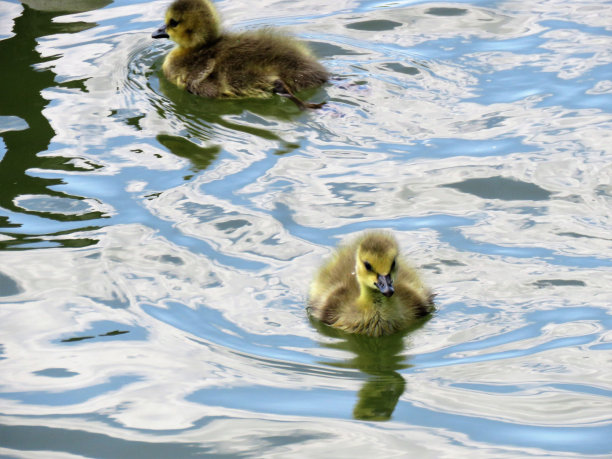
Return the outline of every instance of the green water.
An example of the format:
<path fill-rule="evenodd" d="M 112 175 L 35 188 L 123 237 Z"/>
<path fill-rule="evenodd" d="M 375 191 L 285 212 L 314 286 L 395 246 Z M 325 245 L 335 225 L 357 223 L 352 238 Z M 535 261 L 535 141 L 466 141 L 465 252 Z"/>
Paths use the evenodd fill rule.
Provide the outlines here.
<path fill-rule="evenodd" d="M 5 457 L 403 457 L 608 457 L 612 452 L 612 211 L 612 10 L 606 2 L 270 2 L 218 1 L 226 27 L 236 30 L 268 26 L 282 29 L 307 41 L 334 77 L 328 85 L 303 95 L 311 101 L 328 101 L 322 110 L 302 112 L 284 99 L 225 101 L 199 99 L 168 84 L 159 69 L 172 44 L 149 38 L 163 17 L 166 1 L 0 0 L 0 375 L 0 456 Z M 437 313 L 404 333 L 378 339 L 346 335 L 309 321 L 304 309 L 310 278 L 336 243 L 372 227 L 391 230 L 437 296 Z"/>

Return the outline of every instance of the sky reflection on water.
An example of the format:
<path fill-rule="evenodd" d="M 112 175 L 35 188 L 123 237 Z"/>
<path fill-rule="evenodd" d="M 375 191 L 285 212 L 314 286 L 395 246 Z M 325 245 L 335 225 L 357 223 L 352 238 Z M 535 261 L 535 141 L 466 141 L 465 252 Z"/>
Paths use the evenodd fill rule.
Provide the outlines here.
<path fill-rule="evenodd" d="M 612 376 L 611 243 L 612 14 L 605 2 L 524 1 L 435 3 L 349 1 L 319 2 L 217 2 L 228 27 L 238 29 L 271 25 L 306 39 L 335 77 L 308 97 L 329 102 L 320 112 L 300 112 L 288 101 L 213 101 L 196 98 L 168 84 L 159 71 L 170 44 L 150 40 L 168 2 L 4 0 L 0 2 L 0 56 L 12 64 L 4 69 L 0 110 L 0 348 L 0 455 L 24 457 L 34 453 L 99 457 L 226 455 L 322 455 L 334 451 L 346 456 L 413 454 L 425 457 L 605 456 L 612 453 Z M 304 311 L 308 282 L 321 261 L 341 239 L 368 228 L 392 228 L 409 257 L 437 293 L 438 312 L 406 334 L 378 340 L 342 335 L 310 323 Z"/>

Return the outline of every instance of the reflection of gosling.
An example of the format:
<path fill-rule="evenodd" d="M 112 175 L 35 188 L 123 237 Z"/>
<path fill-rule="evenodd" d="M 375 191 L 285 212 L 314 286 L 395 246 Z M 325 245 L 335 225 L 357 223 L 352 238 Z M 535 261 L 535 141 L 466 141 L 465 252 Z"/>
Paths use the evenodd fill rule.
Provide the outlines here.
<path fill-rule="evenodd" d="M 197 95 L 214 98 L 231 97 L 268 97 L 273 93 L 289 98 L 301 108 L 319 108 L 322 104 L 304 103 L 293 94 L 298 91 L 319 86 L 327 81 L 328 74 L 324 67 L 316 61 L 306 46 L 286 36 L 266 30 L 236 34 L 222 33 L 218 13 L 209 0 L 175 0 L 169 7 L 166 13 L 165 24 L 152 34 L 152 38 L 169 38 L 178 44 L 166 57 L 163 66 L 164 73 L 171 82 Z"/>
<path fill-rule="evenodd" d="M 387 335 L 407 328 L 414 323 L 414 319 L 426 315 L 433 310 L 433 296 L 420 280 L 416 272 L 412 269 L 400 258 L 398 244 L 393 236 L 384 232 L 369 232 L 359 238 L 351 244 L 338 249 L 331 260 L 323 266 L 311 284 L 309 302 L 309 312 L 316 318 L 323 322 L 348 332 L 357 333 L 373 336 Z"/>

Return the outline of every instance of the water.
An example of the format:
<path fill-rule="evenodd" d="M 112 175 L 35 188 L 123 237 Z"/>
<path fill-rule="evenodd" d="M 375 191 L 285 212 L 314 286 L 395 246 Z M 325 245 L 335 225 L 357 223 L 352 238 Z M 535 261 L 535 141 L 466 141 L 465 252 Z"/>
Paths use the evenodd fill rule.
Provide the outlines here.
<path fill-rule="evenodd" d="M 320 112 L 299 112 L 288 100 L 212 101 L 195 98 L 166 83 L 159 69 L 170 44 L 149 38 L 163 17 L 166 1 L 90 0 L 0 1 L 0 160 L 0 456 L 13 457 L 337 456 L 502 457 L 610 457 L 612 453 L 612 165 L 612 8 L 606 1 L 404 2 L 342 1 L 218 2 L 226 25 L 233 30 L 273 25 L 306 39 L 335 77 L 329 85 L 306 94 L 311 101 L 329 101 Z M 308 282 L 321 261 L 339 241 L 369 227 L 391 229 L 437 295 L 437 314 L 405 333 L 375 340 L 336 333 L 309 321 L 304 311 Z"/>

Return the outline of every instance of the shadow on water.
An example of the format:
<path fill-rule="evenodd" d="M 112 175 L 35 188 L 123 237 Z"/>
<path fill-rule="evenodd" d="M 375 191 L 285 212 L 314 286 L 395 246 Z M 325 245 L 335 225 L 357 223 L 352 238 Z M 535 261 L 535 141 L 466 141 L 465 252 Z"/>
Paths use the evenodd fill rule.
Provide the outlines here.
<path fill-rule="evenodd" d="M 397 371 L 412 367 L 407 361 L 407 357 L 404 353 L 405 347 L 405 337 L 425 324 L 430 318 L 426 318 L 415 322 L 412 328 L 392 335 L 377 338 L 347 333 L 324 324 L 316 319 L 310 318 L 311 324 L 321 333 L 326 336 L 338 339 L 332 342 L 323 342 L 319 344 L 324 347 L 351 352 L 355 357 L 346 360 L 333 362 L 325 361 L 320 363 L 338 368 L 356 369 L 368 376 L 357 396 L 357 400 L 353 410 L 353 417 L 358 420 L 385 421 L 391 418 L 399 399 L 406 389 L 406 382 L 404 377 Z"/>
<path fill-rule="evenodd" d="M 38 65 L 53 59 L 43 59 L 36 50 L 38 38 L 57 33 L 73 33 L 90 28 L 96 25 L 82 22 L 70 23 L 54 23 L 53 19 L 61 13 L 54 11 L 41 11 L 24 4 L 22 14 L 14 19 L 13 37 L 0 41 L 0 54 L 9 65 L 5 65 L 0 75 L 0 88 L 5 88 L 2 93 L 2 103 L 0 107 L 0 116 L 17 117 L 28 125 L 23 129 L 0 132 L 6 151 L 0 162 L 0 181 L 2 188 L 0 195 L 0 207 L 12 213 L 27 214 L 59 221 L 79 221 L 103 218 L 104 214 L 98 211 L 87 211 L 88 205 L 78 204 L 86 198 L 66 194 L 51 188 L 63 184 L 62 179 L 46 178 L 28 172 L 32 169 L 74 171 L 84 170 L 74 165 L 73 158 L 57 156 L 39 158 L 38 154 L 47 150 L 55 133 L 43 112 L 48 103 L 41 93 L 49 87 L 78 87 L 82 82 L 74 81 L 58 85 L 55 81 L 55 74 L 49 69 L 37 69 Z M 20 233 L 9 233 L 10 240 L 0 241 L 0 248 L 5 249 L 24 243 L 38 242 L 42 236 L 63 236 L 73 230 L 40 235 L 32 235 Z M 62 245 L 74 247 L 89 245 L 96 242 L 89 239 L 65 239 L 60 237 Z M 64 199 L 69 207 L 78 206 L 77 212 L 63 213 L 48 205 Z M 22 224 L 13 220 L 9 215 L 0 215 L 0 228 L 20 228 Z M 19 204 L 22 197 L 28 197 L 33 206 Z M 100 1 L 91 4 L 91 8 L 100 7 Z"/>
<path fill-rule="evenodd" d="M 0 272 L 0 297 L 12 296 L 20 293 L 24 290 L 20 286 L 18 282 L 8 275 Z"/>
<path fill-rule="evenodd" d="M 3 446 L 18 451 L 54 451 L 88 457 L 108 458 L 117 457 L 118 451 L 125 457 L 141 457 L 156 458 L 201 456 L 213 452 L 212 448 L 203 447 L 196 442 L 185 443 L 173 442 L 150 442 L 117 438 L 105 433 L 90 432 L 86 430 L 52 428 L 44 426 L 10 425 L 2 424 L 0 428 L 0 436 L 3 440 Z"/>
<path fill-rule="evenodd" d="M 182 137 L 165 134 L 159 134 L 156 138 L 158 142 L 175 155 L 184 158 L 189 159 L 193 165 L 194 173 L 206 169 L 217 157 L 221 150 L 220 145 L 215 145 L 208 147 L 202 147 Z"/>

